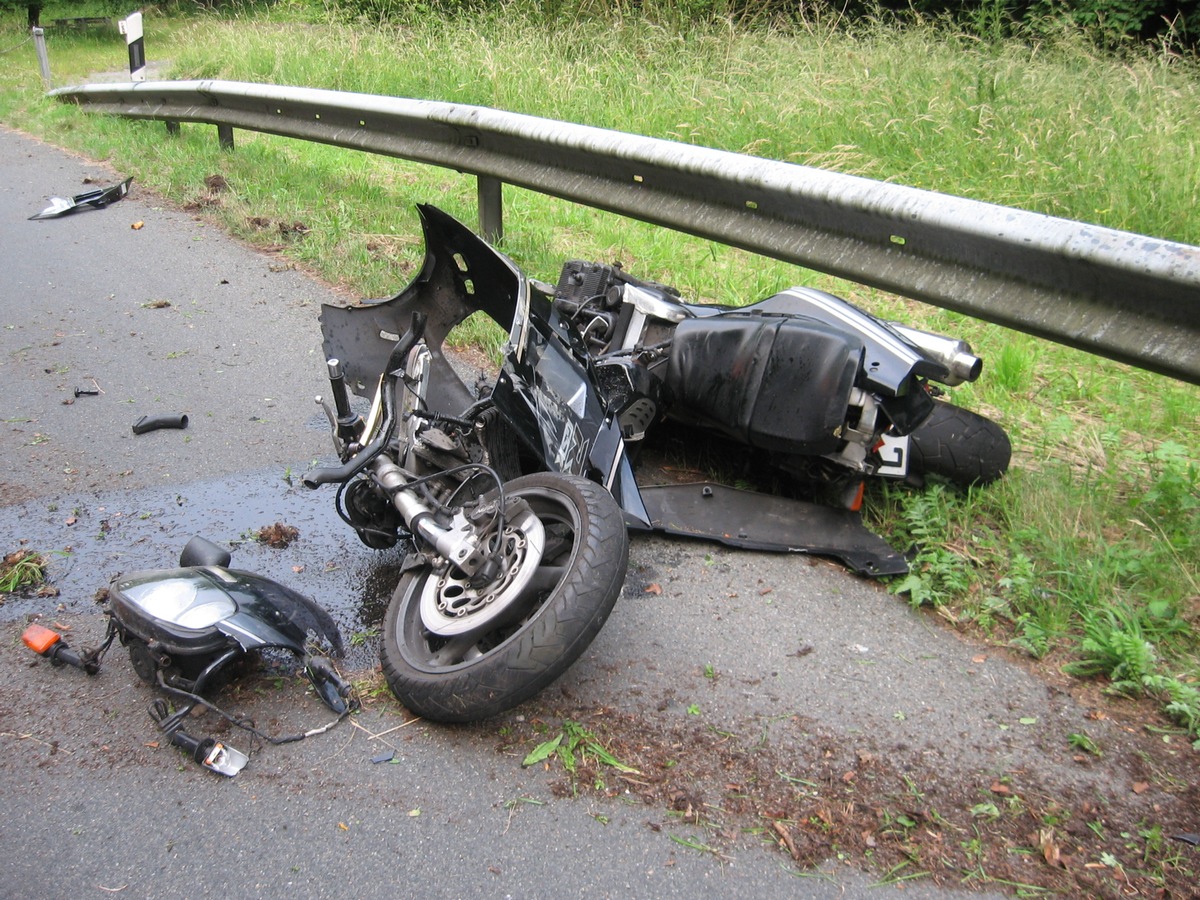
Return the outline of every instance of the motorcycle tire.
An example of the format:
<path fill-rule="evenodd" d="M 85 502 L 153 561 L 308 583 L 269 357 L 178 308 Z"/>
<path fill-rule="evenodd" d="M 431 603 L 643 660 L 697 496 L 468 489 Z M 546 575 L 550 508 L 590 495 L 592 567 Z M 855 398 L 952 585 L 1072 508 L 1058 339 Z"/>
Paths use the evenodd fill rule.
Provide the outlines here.
<path fill-rule="evenodd" d="M 405 572 L 394 593 L 385 618 L 381 657 L 384 674 L 393 693 L 412 713 L 434 721 L 460 723 L 482 720 L 520 704 L 551 684 L 579 657 L 603 626 L 623 586 L 628 560 L 628 538 L 622 511 L 607 490 L 581 477 L 538 472 L 515 479 L 504 486 L 505 496 L 523 498 L 547 531 L 546 546 L 532 584 L 522 590 L 512 604 L 525 607 L 515 614 L 516 620 L 460 638 L 439 637 L 425 627 L 420 610 L 422 594 L 438 587 L 427 582 L 437 576 L 429 565 Z"/>
<path fill-rule="evenodd" d="M 1003 428 L 988 418 L 940 400 L 930 415 L 909 437 L 909 478 L 922 482 L 926 476 L 937 476 L 961 487 L 994 482 L 1006 473 L 1011 457 L 1011 443 Z"/>

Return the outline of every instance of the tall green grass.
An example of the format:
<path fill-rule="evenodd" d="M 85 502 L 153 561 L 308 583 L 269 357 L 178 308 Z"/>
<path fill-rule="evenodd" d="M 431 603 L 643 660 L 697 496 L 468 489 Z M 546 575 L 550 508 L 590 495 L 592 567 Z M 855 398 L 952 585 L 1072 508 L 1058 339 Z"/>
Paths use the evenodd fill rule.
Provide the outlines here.
<path fill-rule="evenodd" d="M 849 31 L 799 19 L 785 28 L 720 21 L 685 26 L 630 13 L 547 16 L 531 3 L 510 3 L 451 19 L 434 14 L 346 24 L 308 6 L 230 17 L 148 18 L 149 59 L 168 61 L 166 77 L 262 81 L 478 104 L 802 163 L 1200 244 L 1200 69 L 1195 60 L 1149 51 L 1106 57 L 1071 33 L 1037 41 L 987 40 L 935 25 L 904 28 L 862 21 Z M 1001 484 L 972 493 L 879 491 L 873 498 L 875 522 L 918 553 L 913 576 L 903 582 L 910 597 L 1033 655 L 1107 677 L 1123 691 L 1149 690 L 1185 725 L 1195 731 L 1200 554 L 1196 536 L 1200 391 L 1029 337 L 734 250 L 516 189 L 505 188 L 506 250 L 533 275 L 553 281 L 563 258 L 619 259 L 634 273 L 672 283 L 690 297 L 725 303 L 750 302 L 789 284 L 809 283 L 846 294 L 881 315 L 966 337 L 988 361 L 982 381 L 953 390 L 953 400 L 999 419 L 1015 438 L 1014 470 Z M 219 152 L 211 127 L 186 126 L 179 139 L 166 140 L 161 125 L 92 117 L 44 99 L 30 46 L 0 56 L 0 112 L 4 121 L 105 160 L 175 202 L 199 209 L 249 241 L 276 246 L 359 296 L 383 296 L 405 283 L 421 256 L 412 204 L 431 200 L 468 221 L 474 217 L 474 181 L 454 172 L 239 131 L 235 153 Z M 54 35 L 49 46 L 57 84 L 78 83 L 126 64 L 119 36 Z M 3 20 L 0 50 L 21 39 L 16 20 Z M 222 174 L 230 189 L 214 193 L 204 180 Z"/>
<path fill-rule="evenodd" d="M 523 5 L 506 4 L 497 13 L 450 21 L 427 17 L 365 31 L 360 26 L 318 27 L 300 23 L 260 25 L 204 21 L 180 35 L 179 49 L 170 51 L 177 77 L 223 77 L 479 104 L 818 166 L 1199 244 L 1200 160 L 1198 153 L 1200 90 L 1196 64 L 1173 57 L 1139 56 L 1116 62 L 1099 57 L 1082 39 L 1061 38 L 1053 44 L 985 43 L 956 33 L 881 25 L 857 33 L 737 28 L 725 22 L 677 31 L 636 19 L 544 23 Z"/>

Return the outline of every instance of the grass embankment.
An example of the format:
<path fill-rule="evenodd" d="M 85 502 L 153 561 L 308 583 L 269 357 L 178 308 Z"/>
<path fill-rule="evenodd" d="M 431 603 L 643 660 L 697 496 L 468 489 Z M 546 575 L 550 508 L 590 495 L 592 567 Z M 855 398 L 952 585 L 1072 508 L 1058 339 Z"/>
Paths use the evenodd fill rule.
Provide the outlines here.
<path fill-rule="evenodd" d="M 1200 245 L 1200 65 L 1166 54 L 1102 55 L 1068 35 L 1051 42 L 991 41 L 932 27 L 860 26 L 855 35 L 814 26 L 743 29 L 720 23 L 679 29 L 631 18 L 547 23 L 510 5 L 499 13 L 445 22 L 432 17 L 373 27 L 294 19 L 150 18 L 147 25 L 148 57 L 169 62 L 163 77 L 250 80 L 479 104 L 814 165 Z M 967 337 L 988 362 L 982 382 L 953 390 L 952 399 L 998 419 L 1013 434 L 1016 456 L 1011 474 L 997 486 L 971 493 L 878 491 L 870 500 L 875 525 L 920 548 L 913 575 L 901 583 L 913 603 L 933 604 L 946 618 L 1083 676 L 1100 675 L 1127 694 L 1151 693 L 1193 735 L 1200 733 L 1198 534 L 1200 475 L 1196 450 L 1200 393 L 1187 386 L 1001 329 L 688 237 L 510 188 L 506 192 L 506 250 L 531 273 L 552 280 L 564 258 L 621 259 L 630 271 L 676 285 L 685 295 L 725 303 L 749 302 L 789 284 L 809 283 L 842 293 L 880 314 Z M 161 125 L 92 117 L 44 99 L 31 45 L 0 55 L 0 111 L 5 122 L 102 159 L 178 204 L 204 211 L 250 241 L 273 245 L 362 296 L 383 296 L 404 282 L 421 256 L 412 204 L 431 200 L 469 221 L 474 217 L 474 181 L 454 173 L 293 141 L 239 132 L 236 153 L 220 153 L 211 128 L 185 127 L 181 138 L 166 140 Z M 55 84 L 79 83 L 124 65 L 125 49 L 116 35 L 52 34 L 49 43 Z M 4 48 L 20 42 L 21 24 L 11 17 L 0 32 Z"/>

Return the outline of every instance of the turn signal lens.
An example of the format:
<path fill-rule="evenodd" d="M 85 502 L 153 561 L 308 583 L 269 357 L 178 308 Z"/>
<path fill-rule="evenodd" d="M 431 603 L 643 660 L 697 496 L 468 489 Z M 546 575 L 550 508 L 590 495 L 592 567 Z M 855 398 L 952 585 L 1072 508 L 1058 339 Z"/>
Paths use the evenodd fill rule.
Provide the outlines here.
<path fill-rule="evenodd" d="M 61 635 L 49 628 L 36 624 L 30 624 L 22 635 L 23 642 L 32 650 L 40 655 L 44 655 L 52 648 L 54 644 L 61 640 Z"/>

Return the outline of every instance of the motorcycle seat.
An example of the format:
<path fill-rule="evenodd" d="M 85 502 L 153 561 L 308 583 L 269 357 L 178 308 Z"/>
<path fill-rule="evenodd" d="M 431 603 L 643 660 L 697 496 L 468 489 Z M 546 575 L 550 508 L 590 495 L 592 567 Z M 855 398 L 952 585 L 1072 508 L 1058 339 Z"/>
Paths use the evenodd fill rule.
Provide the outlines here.
<path fill-rule="evenodd" d="M 805 317 L 733 313 L 681 321 L 676 328 L 669 358 L 667 381 L 675 402 L 671 414 L 721 432 L 734 439 L 761 449 L 806 454 L 832 453 L 838 449 L 852 389 L 861 366 L 864 350 L 862 341 L 817 320 Z"/>

